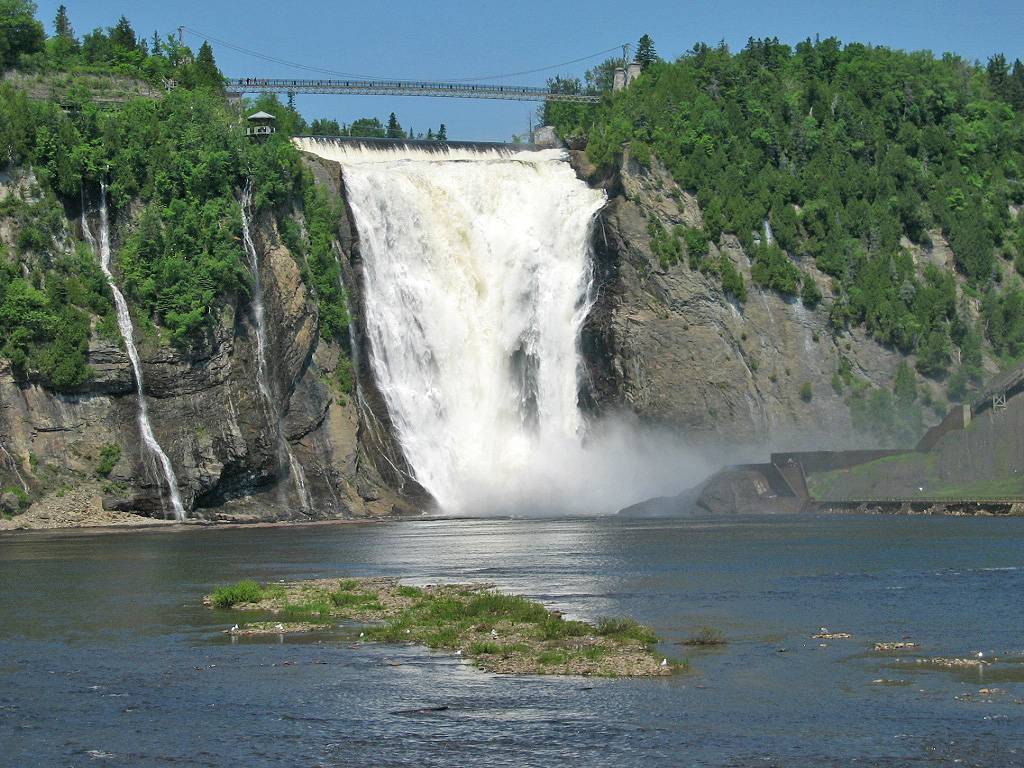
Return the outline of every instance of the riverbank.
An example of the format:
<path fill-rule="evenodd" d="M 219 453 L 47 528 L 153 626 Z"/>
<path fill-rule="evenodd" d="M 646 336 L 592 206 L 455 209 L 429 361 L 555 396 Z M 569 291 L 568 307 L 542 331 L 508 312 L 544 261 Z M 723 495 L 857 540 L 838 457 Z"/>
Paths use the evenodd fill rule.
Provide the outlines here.
<path fill-rule="evenodd" d="M 101 495 L 94 487 L 84 486 L 53 492 L 32 504 L 25 512 L 9 517 L 0 517 L 0 531 L 54 530 L 59 529 L 128 527 L 133 528 L 173 525 L 175 521 L 167 521 L 120 511 L 103 509 Z"/>

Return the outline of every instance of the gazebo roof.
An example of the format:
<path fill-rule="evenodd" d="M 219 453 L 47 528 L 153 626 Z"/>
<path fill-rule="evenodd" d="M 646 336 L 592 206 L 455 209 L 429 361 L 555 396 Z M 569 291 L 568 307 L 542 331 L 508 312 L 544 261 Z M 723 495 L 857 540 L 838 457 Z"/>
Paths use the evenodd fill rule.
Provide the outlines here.
<path fill-rule="evenodd" d="M 248 116 L 247 120 L 276 120 L 275 116 L 272 115 L 264 111 L 260 111 Z"/>

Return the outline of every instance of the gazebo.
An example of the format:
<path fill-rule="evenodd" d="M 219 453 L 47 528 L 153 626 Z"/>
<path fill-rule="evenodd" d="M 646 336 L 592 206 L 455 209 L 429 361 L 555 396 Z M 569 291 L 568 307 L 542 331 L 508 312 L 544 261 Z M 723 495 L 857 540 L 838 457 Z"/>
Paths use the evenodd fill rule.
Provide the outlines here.
<path fill-rule="evenodd" d="M 272 115 L 263 111 L 259 111 L 247 117 L 248 125 L 246 129 L 246 135 L 251 138 L 258 140 L 262 140 L 276 132 L 274 125 L 276 118 Z"/>

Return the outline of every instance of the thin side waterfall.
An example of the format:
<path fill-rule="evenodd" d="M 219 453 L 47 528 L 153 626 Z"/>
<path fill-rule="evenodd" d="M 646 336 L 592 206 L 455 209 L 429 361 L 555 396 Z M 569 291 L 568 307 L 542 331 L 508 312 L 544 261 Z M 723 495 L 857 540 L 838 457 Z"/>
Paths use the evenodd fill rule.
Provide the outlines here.
<path fill-rule="evenodd" d="M 28 493 L 30 489 L 19 469 L 17 460 L 9 453 L 5 446 L 0 445 L 0 455 L 1 453 L 5 464 L 9 466 L 14 473 L 22 488 L 25 493 Z"/>
<path fill-rule="evenodd" d="M 307 487 L 304 470 L 296 458 L 285 436 L 280 411 L 272 391 L 268 373 L 267 342 L 265 327 L 265 311 L 262 284 L 260 274 L 258 253 L 252 236 L 249 209 L 251 205 L 252 194 L 251 182 L 244 187 L 241 205 L 242 229 L 244 247 L 248 259 L 253 282 L 252 306 L 257 340 L 257 385 L 275 425 L 279 464 L 283 466 L 286 461 L 289 473 L 296 490 L 303 512 L 309 514 L 312 506 Z"/>
<path fill-rule="evenodd" d="M 82 222 L 83 232 L 95 251 L 99 252 L 101 268 L 113 293 L 119 330 L 132 366 L 137 388 L 138 420 L 141 436 L 146 449 L 155 457 L 162 470 L 168 490 L 175 518 L 180 521 L 186 520 L 186 513 L 182 503 L 176 478 L 170 460 L 159 444 L 152 430 L 144 390 L 144 379 L 137 348 L 134 341 L 134 332 L 126 300 L 117 285 L 110 268 L 111 253 L 109 220 L 106 196 L 106 184 L 101 182 L 100 217 L 100 236 L 98 245 L 88 225 L 83 198 Z"/>

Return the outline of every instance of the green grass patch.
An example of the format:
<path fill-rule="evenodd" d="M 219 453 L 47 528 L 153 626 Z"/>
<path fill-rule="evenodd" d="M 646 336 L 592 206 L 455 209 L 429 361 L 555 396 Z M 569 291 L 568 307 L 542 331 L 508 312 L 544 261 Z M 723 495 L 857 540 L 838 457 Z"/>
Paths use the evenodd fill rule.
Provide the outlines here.
<path fill-rule="evenodd" d="M 501 673 L 532 674 L 572 674 L 605 676 L 669 674 L 674 670 L 662 667 L 649 646 L 658 641 L 650 629 L 630 619 L 603 619 L 595 626 L 582 621 L 564 620 L 559 613 L 549 612 L 542 604 L 520 597 L 470 585 L 444 585 L 421 588 L 402 586 L 392 578 L 303 581 L 262 587 L 252 580 L 216 589 L 211 602 L 219 607 L 239 606 L 273 614 L 273 620 L 262 622 L 253 634 L 278 634 L 277 623 L 296 626 L 295 631 L 310 631 L 344 618 L 364 624 L 361 635 L 365 640 L 394 644 L 418 644 L 437 649 L 456 650 L 479 667 Z"/>
<path fill-rule="evenodd" d="M 301 604 L 289 604 L 277 612 L 276 616 L 283 622 L 308 622 L 312 623 L 323 622 L 329 622 L 332 616 L 332 605 L 327 602 L 313 602 Z"/>
<path fill-rule="evenodd" d="M 495 642 L 483 641 L 485 642 L 477 642 L 470 644 L 468 649 L 470 654 L 475 656 L 480 655 L 498 654 L 502 652 L 503 646 Z"/>
<path fill-rule="evenodd" d="M 567 621 L 557 616 L 548 615 L 539 625 L 541 637 L 547 640 L 554 640 L 575 637 L 581 637 L 593 632 L 594 628 L 584 622 L 574 621 Z"/>
<path fill-rule="evenodd" d="M 652 629 L 632 619 L 625 618 L 603 617 L 597 621 L 596 628 L 598 634 L 605 637 L 609 637 L 621 640 L 632 640 L 644 644 L 652 644 L 658 641 Z"/>
<path fill-rule="evenodd" d="M 555 650 L 545 650 L 538 654 L 537 659 L 538 663 L 544 666 L 561 665 L 565 664 L 568 660 L 568 654 L 563 651 Z"/>
<path fill-rule="evenodd" d="M 701 626 L 694 634 L 689 636 L 681 642 L 683 645 L 700 647 L 709 647 L 725 645 L 727 641 L 721 631 L 715 628 L 708 626 Z"/>
<path fill-rule="evenodd" d="M 263 599 L 264 589 L 257 582 L 250 580 L 243 580 L 230 585 L 215 589 L 211 597 L 213 605 L 218 608 L 229 608 L 242 603 L 256 603 Z"/>
<path fill-rule="evenodd" d="M 366 609 L 371 609 L 378 610 L 382 607 L 376 595 L 363 593 L 339 591 L 331 594 L 330 599 L 333 605 L 338 608 L 343 608 L 360 607 Z"/>

